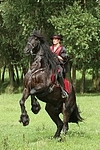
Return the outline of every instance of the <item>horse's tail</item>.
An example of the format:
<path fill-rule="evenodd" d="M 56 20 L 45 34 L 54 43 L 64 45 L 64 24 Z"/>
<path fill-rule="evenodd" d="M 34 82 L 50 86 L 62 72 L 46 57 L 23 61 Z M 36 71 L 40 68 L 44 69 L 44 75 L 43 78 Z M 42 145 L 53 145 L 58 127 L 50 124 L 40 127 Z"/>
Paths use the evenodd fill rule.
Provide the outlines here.
<path fill-rule="evenodd" d="M 82 122 L 84 119 L 81 117 L 79 109 L 76 104 L 75 107 L 72 113 L 71 114 L 70 119 L 69 117 L 69 122 L 76 123 L 78 124 L 78 122 Z"/>
<path fill-rule="evenodd" d="M 76 97 L 75 93 L 74 88 L 75 87 L 71 86 L 71 93 L 70 91 L 69 96 L 66 102 L 65 103 L 66 110 L 69 110 L 70 114 L 70 117 L 68 122 L 77 123 L 78 125 L 78 122 L 82 122 L 84 120 L 81 116 L 80 113 L 82 112 L 80 112 L 78 107 L 76 103 Z"/>

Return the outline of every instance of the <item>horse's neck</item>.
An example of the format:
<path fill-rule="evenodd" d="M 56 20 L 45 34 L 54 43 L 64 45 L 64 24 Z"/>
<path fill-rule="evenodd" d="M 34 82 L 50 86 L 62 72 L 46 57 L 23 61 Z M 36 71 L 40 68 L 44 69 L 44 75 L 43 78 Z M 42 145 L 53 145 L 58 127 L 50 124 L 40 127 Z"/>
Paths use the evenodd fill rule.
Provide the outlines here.
<path fill-rule="evenodd" d="M 42 61 L 43 52 L 41 50 L 39 51 L 38 52 L 31 62 L 30 65 L 30 70 L 32 70 L 32 72 L 33 72 L 41 68 L 42 67 L 41 62 L 42 62 L 41 59 Z"/>
<path fill-rule="evenodd" d="M 35 61 L 30 62 L 30 70 L 33 72 L 39 69 L 40 67 L 41 69 L 41 57 L 37 57 L 39 58 L 35 59 Z"/>
<path fill-rule="evenodd" d="M 35 55 L 34 53 L 35 56 L 33 60 L 34 61 L 38 59 L 38 57 L 42 57 L 43 55 L 42 49 L 40 49 Z"/>

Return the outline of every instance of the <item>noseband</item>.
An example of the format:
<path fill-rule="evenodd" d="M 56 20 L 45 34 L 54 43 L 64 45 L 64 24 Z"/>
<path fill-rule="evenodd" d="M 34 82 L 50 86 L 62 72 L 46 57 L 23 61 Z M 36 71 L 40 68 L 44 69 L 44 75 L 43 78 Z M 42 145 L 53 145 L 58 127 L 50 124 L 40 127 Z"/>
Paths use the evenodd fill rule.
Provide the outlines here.
<path fill-rule="evenodd" d="M 28 43 L 31 47 L 30 51 L 31 55 L 37 55 L 33 53 L 33 49 L 37 49 L 38 50 L 40 46 L 40 41 L 38 39 L 38 43 L 37 41 L 36 45 L 33 46 L 29 41 Z"/>

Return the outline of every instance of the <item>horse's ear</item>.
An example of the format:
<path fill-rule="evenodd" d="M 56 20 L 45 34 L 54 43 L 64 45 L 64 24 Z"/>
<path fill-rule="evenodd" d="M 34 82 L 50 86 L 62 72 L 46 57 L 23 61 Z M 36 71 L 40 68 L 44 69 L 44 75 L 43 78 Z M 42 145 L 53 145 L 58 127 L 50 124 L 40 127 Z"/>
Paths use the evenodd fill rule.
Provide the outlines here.
<path fill-rule="evenodd" d="M 32 35 L 34 34 L 38 35 L 36 34 L 41 34 L 41 29 L 39 30 L 34 29 L 32 33 Z"/>
<path fill-rule="evenodd" d="M 36 30 L 34 28 L 33 30 L 30 34 L 30 36 L 32 36 Z"/>
<path fill-rule="evenodd" d="M 32 33 L 36 32 L 36 28 L 35 30 L 34 28 Z"/>
<path fill-rule="evenodd" d="M 38 32 L 39 32 L 40 35 L 42 32 L 41 27 Z"/>

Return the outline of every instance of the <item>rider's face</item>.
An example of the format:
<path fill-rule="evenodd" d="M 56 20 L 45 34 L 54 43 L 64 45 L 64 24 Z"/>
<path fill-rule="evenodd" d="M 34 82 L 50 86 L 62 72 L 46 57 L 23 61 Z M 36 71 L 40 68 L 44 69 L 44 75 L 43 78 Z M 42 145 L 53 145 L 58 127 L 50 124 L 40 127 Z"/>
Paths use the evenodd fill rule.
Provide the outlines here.
<path fill-rule="evenodd" d="M 60 39 L 54 38 L 53 39 L 53 44 L 56 45 L 60 43 Z"/>

